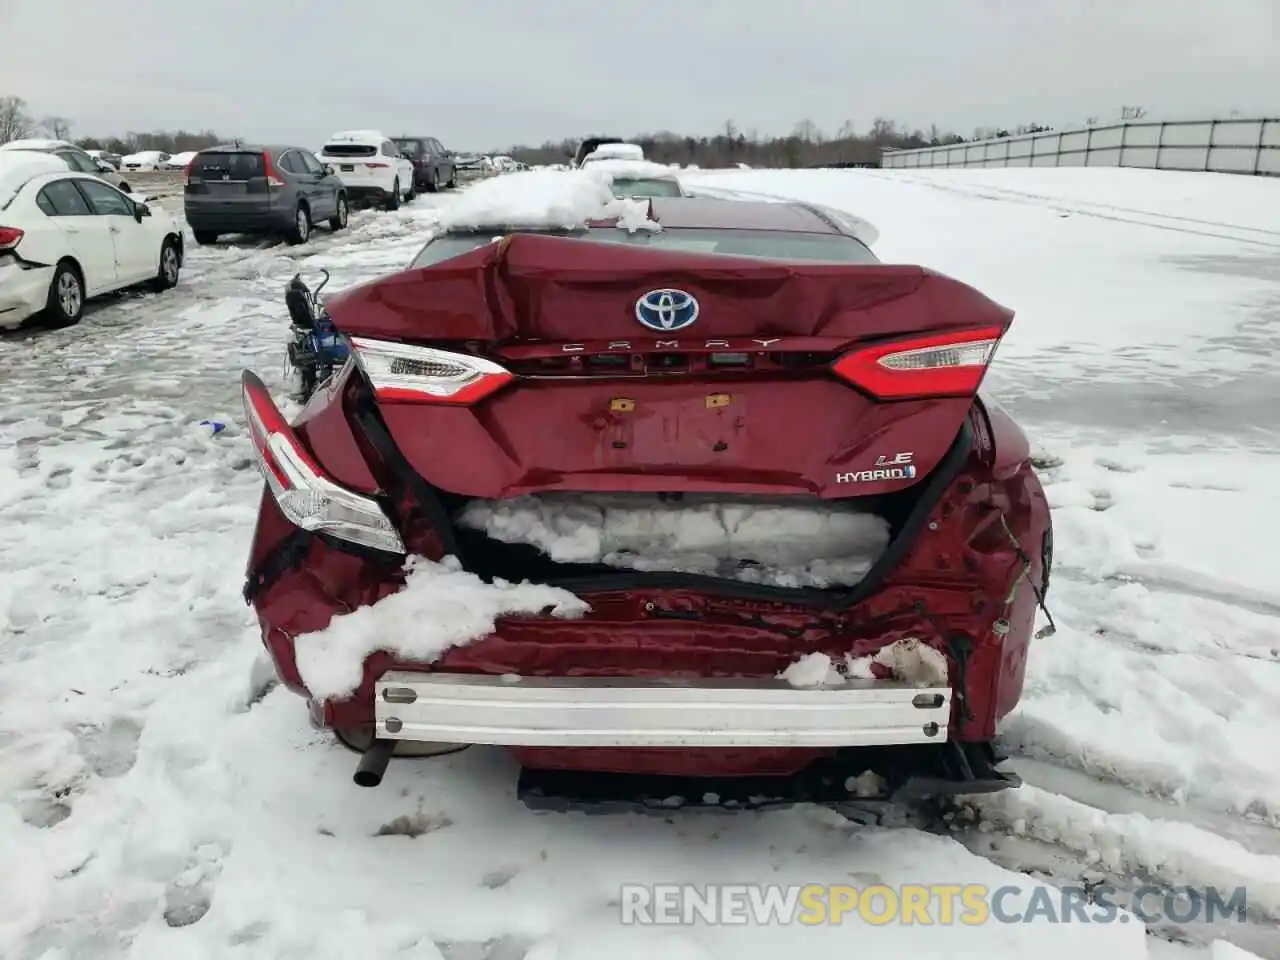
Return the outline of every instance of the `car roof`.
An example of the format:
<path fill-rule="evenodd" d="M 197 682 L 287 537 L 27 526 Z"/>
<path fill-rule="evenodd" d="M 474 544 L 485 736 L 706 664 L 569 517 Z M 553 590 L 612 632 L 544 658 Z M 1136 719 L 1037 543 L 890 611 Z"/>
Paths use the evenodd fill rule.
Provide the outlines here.
<path fill-rule="evenodd" d="M 73 148 L 80 149 L 69 141 L 43 138 L 27 138 L 13 140 L 1 145 L 0 149 L 9 150 L 19 150 L 45 152 L 50 152 L 57 149 Z"/>
<path fill-rule="evenodd" d="M 325 140 L 325 144 L 344 143 L 350 143 L 360 145 L 375 145 L 391 138 L 376 130 L 367 129 L 363 130 L 355 130 L 339 131 L 331 135 Z"/>
<path fill-rule="evenodd" d="M 69 170 L 63 161 L 53 157 L 43 151 L 11 151 L 15 154 L 23 154 L 30 159 L 38 157 L 43 161 L 47 159 L 48 163 L 36 162 L 0 163 L 0 209 L 5 209 L 23 189 L 34 184 L 38 187 L 42 187 L 48 182 L 65 179 L 82 179 L 99 181 L 90 174 Z"/>
<path fill-rule="evenodd" d="M 311 153 L 309 149 L 293 145 L 283 144 L 256 144 L 240 143 L 238 144 L 226 144 L 208 147 L 193 151 L 181 151 L 185 152 L 202 153 L 210 152 L 214 153 L 227 152 L 269 152 L 274 155 L 290 150 L 298 150 Z"/>
<path fill-rule="evenodd" d="M 603 158 L 590 163 L 590 170 L 610 174 L 619 179 L 649 179 L 678 180 L 677 171 L 666 165 L 647 160 L 620 158 Z"/>
<path fill-rule="evenodd" d="M 691 197 L 656 197 L 649 200 L 652 218 L 665 227 L 675 228 L 732 229 L 751 229 L 790 232 L 845 234 L 838 223 L 808 205 L 793 201 L 777 202 L 770 201 L 728 200 Z"/>

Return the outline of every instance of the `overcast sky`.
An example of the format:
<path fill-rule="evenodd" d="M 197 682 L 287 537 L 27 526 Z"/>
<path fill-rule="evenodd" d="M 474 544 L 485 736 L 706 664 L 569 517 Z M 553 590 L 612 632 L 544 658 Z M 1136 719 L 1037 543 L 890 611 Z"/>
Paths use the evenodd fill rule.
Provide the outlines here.
<path fill-rule="evenodd" d="M 878 114 L 926 129 L 931 123 L 969 135 L 975 127 L 1036 122 L 1058 125 L 1115 115 L 1122 104 L 1144 104 L 1153 117 L 1211 112 L 1280 115 L 1280 0 L 611 0 L 0 0 L 0 93 L 23 96 L 34 114 L 70 117 L 77 135 L 180 127 L 318 146 L 331 131 L 359 127 L 434 135 L 454 149 L 487 149 L 598 132 L 626 135 L 645 130 L 712 133 L 731 119 L 740 129 L 782 134 L 807 117 L 829 132 L 848 119 L 864 131 Z"/>

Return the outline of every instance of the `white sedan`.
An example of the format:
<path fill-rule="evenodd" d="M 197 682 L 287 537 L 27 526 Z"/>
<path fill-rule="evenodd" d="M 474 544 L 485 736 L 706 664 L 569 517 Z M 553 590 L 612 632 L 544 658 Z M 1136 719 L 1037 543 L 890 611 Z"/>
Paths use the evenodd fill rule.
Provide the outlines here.
<path fill-rule="evenodd" d="M 128 155 L 122 158 L 120 170 L 132 172 L 153 172 L 163 169 L 163 164 L 170 159 L 170 155 L 162 151 L 154 150 L 148 150 Z"/>
<path fill-rule="evenodd" d="M 161 161 L 160 168 L 164 170 L 184 170 L 188 166 L 199 151 L 185 151 L 180 153 L 171 155 L 165 160 Z"/>
<path fill-rule="evenodd" d="M 93 176 L 69 171 L 60 158 L 14 150 L 9 156 L 0 155 L 0 328 L 15 328 L 29 318 L 41 313 L 50 325 L 62 327 L 78 323 L 88 298 L 148 281 L 158 291 L 176 285 L 184 257 L 181 224 L 158 207 L 154 209 Z"/>

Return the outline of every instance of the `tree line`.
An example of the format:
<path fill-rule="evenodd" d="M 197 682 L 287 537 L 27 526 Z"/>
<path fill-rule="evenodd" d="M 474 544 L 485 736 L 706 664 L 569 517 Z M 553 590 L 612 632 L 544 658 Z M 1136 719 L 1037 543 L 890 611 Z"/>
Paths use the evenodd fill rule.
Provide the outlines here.
<path fill-rule="evenodd" d="M 731 119 L 715 135 L 691 136 L 665 130 L 631 136 L 628 140 L 643 147 L 646 157 L 659 162 L 714 168 L 744 164 L 751 167 L 788 168 L 840 166 L 878 166 L 882 151 L 920 148 L 1050 130 L 1052 128 L 1034 123 L 1005 128 L 979 128 L 968 138 L 932 125 L 927 131 L 904 126 L 889 118 L 877 117 L 865 132 L 859 132 L 852 121 L 846 121 L 831 135 L 809 119 L 799 121 L 787 136 L 763 136 L 753 129 L 742 129 Z M 530 165 L 564 162 L 575 151 L 577 140 L 546 141 L 539 146 L 517 145 L 501 152 Z"/>
<path fill-rule="evenodd" d="M 636 134 L 628 139 L 644 148 L 647 157 L 659 162 L 714 168 L 744 164 L 751 167 L 796 168 L 841 165 L 878 167 L 882 150 L 946 145 L 1053 130 L 1036 122 L 1012 127 L 982 127 L 967 137 L 932 126 L 927 130 L 906 126 L 879 116 L 861 133 L 852 121 L 846 121 L 830 135 L 810 119 L 799 120 L 787 136 L 762 135 L 755 129 L 742 129 L 731 119 L 714 135 L 693 136 L 665 130 Z M 36 117 L 22 97 L 0 95 L 0 143 L 31 136 L 69 140 L 86 149 L 103 149 L 123 155 L 149 149 L 173 153 L 200 149 L 237 140 L 210 130 L 181 130 L 129 131 L 121 135 L 74 137 L 70 120 L 56 116 Z M 531 165 L 561 163 L 574 154 L 578 139 L 547 140 L 539 146 L 519 145 L 492 151 Z M 1120 115 L 1127 120 L 1146 115 L 1142 107 L 1123 107 Z M 1087 125 L 1097 124 L 1097 118 L 1089 118 Z"/>
<path fill-rule="evenodd" d="M 66 118 L 58 116 L 38 117 L 31 112 L 26 99 L 11 95 L 0 95 L 0 143 L 31 137 L 42 137 L 73 142 L 85 149 L 99 149 L 123 155 L 146 150 L 160 150 L 170 154 L 201 149 L 232 141 L 232 137 L 224 137 L 211 130 L 185 130 L 129 131 L 124 134 L 100 137 L 90 136 L 73 137 L 73 124 Z"/>

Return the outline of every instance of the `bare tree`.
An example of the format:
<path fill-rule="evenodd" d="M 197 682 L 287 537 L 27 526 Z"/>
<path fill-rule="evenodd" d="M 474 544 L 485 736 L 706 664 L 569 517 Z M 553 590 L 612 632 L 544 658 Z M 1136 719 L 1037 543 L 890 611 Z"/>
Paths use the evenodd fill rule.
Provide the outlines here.
<path fill-rule="evenodd" d="M 42 120 L 40 126 L 50 138 L 58 140 L 69 140 L 72 127 L 71 121 L 66 118 L 58 116 L 49 116 Z"/>
<path fill-rule="evenodd" d="M 882 117 L 875 117 L 869 135 L 870 140 L 878 146 L 888 145 L 899 135 L 897 125 L 895 121 Z"/>
<path fill-rule="evenodd" d="M 27 103 L 23 98 L 15 96 L 0 96 L 0 144 L 28 136 L 31 131 L 31 119 L 27 111 Z"/>
<path fill-rule="evenodd" d="M 793 129 L 793 136 L 805 143 L 818 143 L 822 141 L 822 136 L 821 132 L 815 123 L 809 119 L 805 119 L 798 122 Z"/>

